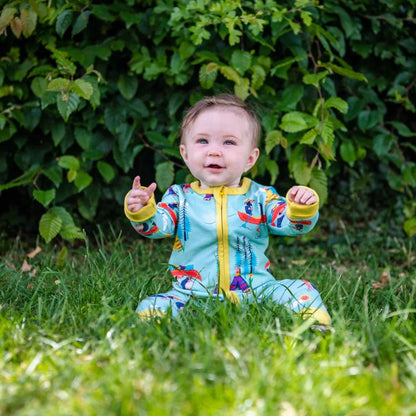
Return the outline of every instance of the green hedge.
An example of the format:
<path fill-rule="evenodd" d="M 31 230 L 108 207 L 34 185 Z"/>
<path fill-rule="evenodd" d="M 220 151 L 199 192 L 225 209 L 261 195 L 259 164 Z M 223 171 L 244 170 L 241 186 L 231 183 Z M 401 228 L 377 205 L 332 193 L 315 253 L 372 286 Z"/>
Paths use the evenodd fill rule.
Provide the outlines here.
<path fill-rule="evenodd" d="M 49 242 L 58 235 L 68 240 L 82 237 L 80 226 L 99 219 L 110 219 L 120 208 L 133 176 L 138 173 L 149 181 L 155 178 L 162 193 L 171 183 L 186 181 L 188 174 L 177 151 L 177 133 L 184 110 L 201 97 L 221 92 L 234 92 L 257 108 L 263 124 L 262 157 L 250 174 L 275 185 L 280 172 L 288 172 L 294 182 L 315 187 L 324 204 L 328 199 L 328 191 L 347 179 L 350 193 L 385 193 L 390 188 L 388 207 L 399 206 L 405 219 L 404 227 L 409 236 L 416 232 L 414 189 L 416 185 L 414 101 L 416 76 L 416 54 L 414 0 L 393 3 L 389 1 L 250 1 L 166 0 L 62 1 L 31 0 L 7 2 L 0 15 L 1 60 L 0 65 L 0 189 L 4 224 L 14 218 L 18 226 L 39 222 L 40 234 Z M 10 203 L 11 194 L 19 203 Z"/>

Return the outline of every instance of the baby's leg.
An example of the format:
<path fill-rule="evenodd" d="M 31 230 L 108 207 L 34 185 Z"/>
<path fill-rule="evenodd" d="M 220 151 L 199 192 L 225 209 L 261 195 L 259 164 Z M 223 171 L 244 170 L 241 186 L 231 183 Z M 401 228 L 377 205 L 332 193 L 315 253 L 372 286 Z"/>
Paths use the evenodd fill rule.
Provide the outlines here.
<path fill-rule="evenodd" d="M 149 296 L 149 297 L 140 302 L 136 310 L 139 314 L 142 319 L 149 319 L 153 318 L 162 317 L 166 315 L 170 310 L 172 318 L 176 318 L 183 308 L 185 304 L 188 300 L 189 296 L 183 294 L 175 290 L 172 290 L 166 293 Z"/>
<path fill-rule="evenodd" d="M 305 319 L 311 317 L 319 323 L 325 325 L 330 325 L 331 319 L 323 303 L 321 296 L 315 287 L 309 282 L 302 280 L 283 279 L 285 280 L 275 281 L 267 286 L 262 293 L 258 292 L 257 295 L 265 298 L 269 298 L 279 305 L 284 305 L 293 311 L 300 314 Z"/>

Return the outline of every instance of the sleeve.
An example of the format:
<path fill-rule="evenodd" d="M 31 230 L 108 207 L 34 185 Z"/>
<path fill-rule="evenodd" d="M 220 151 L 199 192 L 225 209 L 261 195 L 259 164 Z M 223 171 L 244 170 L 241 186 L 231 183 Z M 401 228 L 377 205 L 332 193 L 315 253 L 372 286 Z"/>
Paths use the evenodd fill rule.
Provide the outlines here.
<path fill-rule="evenodd" d="M 161 201 L 157 205 L 154 196 L 151 197 L 146 206 L 136 212 L 132 212 L 128 210 L 126 203 L 127 193 L 124 204 L 124 211 L 126 216 L 130 221 L 134 229 L 141 235 L 148 238 L 156 239 L 169 237 L 175 234 L 177 225 L 179 198 L 177 186 L 171 186 L 163 196 Z"/>
<path fill-rule="evenodd" d="M 319 198 L 315 191 L 312 190 L 318 201 L 311 205 L 302 205 L 288 200 L 288 196 L 285 198 L 277 194 L 277 192 L 272 188 L 268 188 L 268 196 L 266 202 L 266 214 L 269 231 L 273 234 L 287 236 L 295 236 L 308 233 L 315 225 L 319 217 Z"/>

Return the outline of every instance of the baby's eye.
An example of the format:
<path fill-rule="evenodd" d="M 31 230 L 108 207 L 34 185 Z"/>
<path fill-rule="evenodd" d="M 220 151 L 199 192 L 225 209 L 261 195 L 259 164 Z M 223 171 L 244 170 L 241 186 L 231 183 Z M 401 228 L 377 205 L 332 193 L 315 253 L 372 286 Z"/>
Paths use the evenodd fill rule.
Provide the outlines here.
<path fill-rule="evenodd" d="M 224 142 L 225 145 L 236 145 L 236 141 L 233 139 L 226 139 Z"/>
<path fill-rule="evenodd" d="M 207 139 L 203 138 L 198 138 L 196 142 L 196 143 L 201 144 L 206 144 L 208 143 Z"/>

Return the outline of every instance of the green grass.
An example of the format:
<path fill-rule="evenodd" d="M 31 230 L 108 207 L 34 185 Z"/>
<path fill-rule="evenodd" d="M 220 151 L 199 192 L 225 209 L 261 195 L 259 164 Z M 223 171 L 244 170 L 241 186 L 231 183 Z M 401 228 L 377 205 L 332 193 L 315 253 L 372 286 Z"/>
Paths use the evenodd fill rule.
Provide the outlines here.
<path fill-rule="evenodd" d="M 325 237 L 318 232 L 303 240 L 292 241 L 274 240 L 270 252 L 275 274 L 282 277 L 309 279 L 318 286 L 333 317 L 334 332 L 325 337 L 312 331 L 295 317 L 271 304 L 242 308 L 212 301 L 209 310 L 185 310 L 178 320 L 146 323 L 139 321 L 134 311 L 140 298 L 170 288 L 166 267 L 171 241 L 146 241 L 97 232 L 94 245 L 70 249 L 68 258 L 59 267 L 57 263 L 59 248 L 48 246 L 29 263 L 38 269 L 35 275 L 20 272 L 20 267 L 29 248 L 18 239 L 4 253 L 0 267 L 0 415 L 281 415 L 285 416 L 344 415 L 416 415 L 416 270 L 411 241 L 389 236 L 372 229 L 348 235 L 343 227 L 339 227 Z M 389 281 L 377 288 L 383 270 L 388 270 Z"/>

